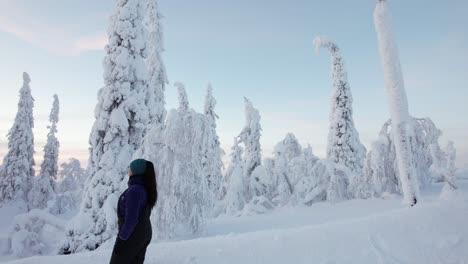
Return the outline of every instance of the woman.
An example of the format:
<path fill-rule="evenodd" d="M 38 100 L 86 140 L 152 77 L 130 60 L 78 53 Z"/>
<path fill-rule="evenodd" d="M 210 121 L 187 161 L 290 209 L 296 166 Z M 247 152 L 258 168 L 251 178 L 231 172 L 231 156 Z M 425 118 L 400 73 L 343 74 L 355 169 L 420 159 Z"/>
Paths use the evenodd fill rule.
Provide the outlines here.
<path fill-rule="evenodd" d="M 152 163 L 143 159 L 138 159 L 131 162 L 128 172 L 129 177 L 127 190 L 123 192 L 118 201 L 117 211 L 119 231 L 113 250 L 110 264 L 124 264 L 143 263 L 145 257 L 146 249 L 150 242 L 152 237 L 152 229 L 150 219 L 151 211 L 157 200 L 157 194 L 156 181 L 154 167 Z"/>

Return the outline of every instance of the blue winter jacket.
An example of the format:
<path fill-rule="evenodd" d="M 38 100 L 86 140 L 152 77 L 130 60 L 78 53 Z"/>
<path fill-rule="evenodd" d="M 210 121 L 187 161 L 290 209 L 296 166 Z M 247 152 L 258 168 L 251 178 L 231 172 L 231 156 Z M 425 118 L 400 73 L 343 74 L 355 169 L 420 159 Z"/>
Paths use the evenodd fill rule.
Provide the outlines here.
<path fill-rule="evenodd" d="M 147 194 L 146 190 L 144 186 L 144 180 L 143 175 L 135 175 L 130 177 L 129 176 L 128 188 L 121 196 L 118 203 L 118 215 L 124 219 L 124 223 L 119 231 L 119 236 L 121 240 L 126 240 L 130 237 L 138 223 L 139 218 L 141 213 L 144 212 L 147 206 Z"/>

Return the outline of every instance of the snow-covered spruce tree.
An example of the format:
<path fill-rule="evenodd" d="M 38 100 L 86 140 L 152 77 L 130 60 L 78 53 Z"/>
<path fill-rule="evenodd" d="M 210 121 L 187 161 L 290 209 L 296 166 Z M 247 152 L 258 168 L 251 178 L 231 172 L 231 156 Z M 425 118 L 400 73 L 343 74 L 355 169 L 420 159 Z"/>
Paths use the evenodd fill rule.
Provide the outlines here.
<path fill-rule="evenodd" d="M 207 181 L 202 172 L 202 158 L 204 154 L 203 147 L 209 126 L 205 115 L 197 113 L 190 108 L 184 85 L 180 83 L 175 83 L 179 94 L 179 110 L 171 110 L 168 114 L 163 136 L 163 151 L 161 152 L 158 171 L 158 180 L 159 200 L 156 208 L 155 233 L 157 238 L 162 239 L 191 235 L 196 235 L 202 232 L 207 211 L 211 196 L 209 194 Z"/>
<path fill-rule="evenodd" d="M 223 151 L 220 146 L 220 142 L 216 130 L 216 120 L 218 117 L 214 109 L 216 104 L 216 100 L 213 96 L 211 83 L 210 85 L 209 83 L 205 99 L 204 113 L 206 117 L 208 125 L 205 138 L 204 147 L 202 161 L 202 168 L 204 177 L 206 177 L 210 191 L 213 196 L 213 200 L 221 200 L 221 185 L 223 180 L 222 173 L 223 164 L 221 159 L 223 154 Z"/>
<path fill-rule="evenodd" d="M 143 8 L 142 13 L 144 13 L 144 24 L 147 31 L 146 38 L 146 63 L 148 71 L 147 94 L 148 94 L 147 101 L 151 123 L 159 125 L 163 125 L 167 114 L 165 107 L 165 87 L 168 82 L 166 71 L 162 57 L 162 53 L 164 49 L 163 39 L 162 16 L 158 8 L 158 0 L 141 0 L 142 2 L 141 7 Z"/>
<path fill-rule="evenodd" d="M 230 163 L 227 169 L 226 174 L 227 187 L 226 195 L 223 200 L 224 204 L 224 212 L 229 215 L 233 215 L 237 214 L 242 211 L 246 203 L 244 178 L 243 173 L 244 173 L 242 157 L 243 151 L 242 147 L 239 144 L 237 138 L 234 138 L 234 143 L 231 149 L 230 159 Z"/>
<path fill-rule="evenodd" d="M 8 134 L 8 152 L 4 158 L 0 173 L 0 202 L 19 201 L 27 202 L 27 195 L 30 189 L 30 182 L 35 173 L 34 168 L 34 136 L 32 130 L 34 126 L 33 112 L 34 100 L 31 94 L 31 90 L 29 85 L 31 80 L 27 73 L 23 73 L 23 85 L 20 91 L 20 98 L 18 104 L 18 110 L 13 125 Z"/>
<path fill-rule="evenodd" d="M 59 100 L 57 95 L 53 95 L 53 105 L 49 116 L 50 126 L 48 126 L 49 130 L 47 137 L 46 145 L 44 147 L 44 159 L 41 165 L 40 175 L 34 179 L 34 182 L 28 196 L 29 204 L 30 208 L 37 208 L 42 209 L 47 207 L 47 203 L 55 198 L 55 193 L 58 170 L 59 142 L 56 136 L 57 130 L 57 124 L 59 120 Z"/>
<path fill-rule="evenodd" d="M 446 161 L 447 161 L 446 166 L 446 170 L 444 176 L 445 188 L 447 188 L 451 190 L 453 190 L 457 189 L 457 187 L 455 181 L 456 165 L 455 167 L 456 155 L 456 150 L 453 142 L 449 141 L 447 144 L 445 151 Z"/>
<path fill-rule="evenodd" d="M 348 80 L 343 58 L 339 48 L 336 43 L 323 36 L 319 36 L 314 39 L 315 49 L 326 48 L 330 52 L 332 60 L 332 71 L 331 72 L 333 91 L 331 102 L 330 123 L 327 147 L 327 159 L 339 164 L 347 167 L 354 174 L 350 180 L 350 191 L 353 196 L 364 197 L 362 189 L 369 188 L 365 184 L 362 171 L 365 157 L 366 157 L 366 149 L 360 141 L 359 136 L 354 124 L 352 105 L 353 101 L 350 86 Z"/>
<path fill-rule="evenodd" d="M 361 174 L 366 153 L 366 150 L 360 141 L 359 136 L 354 124 L 353 117 L 353 112 L 352 105 L 353 101 L 349 83 L 347 78 L 347 74 L 342 56 L 340 50 L 337 45 L 326 37 L 321 36 L 314 39 L 314 43 L 317 49 L 326 48 L 330 52 L 332 60 L 332 79 L 333 93 L 331 101 L 330 126 L 329 131 L 327 149 L 327 159 L 347 167 L 353 172 L 357 174 Z"/>
<path fill-rule="evenodd" d="M 277 189 L 277 195 L 273 201 L 279 205 L 283 205 L 289 202 L 290 198 L 294 191 L 294 184 L 297 177 L 291 173 L 292 164 L 291 163 L 294 158 L 299 157 L 302 153 L 302 148 L 295 136 L 291 133 L 288 133 L 282 141 L 275 145 L 274 150 L 274 178 L 276 183 Z"/>
<path fill-rule="evenodd" d="M 251 177 L 252 173 L 255 169 L 257 167 L 261 165 L 261 148 L 260 141 L 261 133 L 262 129 L 260 123 L 260 116 L 259 111 L 255 108 L 250 100 L 244 97 L 245 101 L 245 110 L 246 124 L 239 136 L 239 143 L 244 143 L 245 149 L 243 158 L 244 164 L 244 184 L 246 184 L 246 197 L 248 202 L 254 196 L 258 195 L 256 188 L 260 188 L 259 185 L 259 180 Z"/>
<path fill-rule="evenodd" d="M 61 252 L 65 253 L 96 249 L 105 241 L 111 238 L 117 232 L 117 220 L 115 211 L 118 197 L 125 187 L 126 181 L 127 166 L 131 159 L 133 154 L 139 147 L 150 122 L 149 111 L 146 98 L 148 86 L 146 85 L 147 75 L 144 58 L 145 50 L 145 39 L 140 5 L 141 0 L 118 0 L 113 14 L 110 19 L 110 25 L 108 31 L 109 43 L 106 47 L 106 55 L 103 62 L 105 86 L 98 93 L 98 103 L 95 110 L 95 121 L 90 137 L 90 155 L 88 169 L 88 174 L 79 213 L 71 222 L 66 233 L 66 239 L 62 246 Z"/>
<path fill-rule="evenodd" d="M 61 170 L 59 172 L 59 176 L 60 180 L 57 187 L 57 192 L 64 193 L 62 192 L 82 190 L 85 180 L 85 170 L 81 166 L 80 161 L 74 158 L 72 158 L 65 162 L 60 165 Z"/>
<path fill-rule="evenodd" d="M 411 150 L 412 130 L 410 117 L 408 108 L 408 104 L 400 62 L 397 48 L 392 31 L 390 15 L 388 9 L 386 0 L 378 0 L 374 14 L 374 20 L 378 38 L 380 51 L 389 101 L 391 117 L 394 128 L 392 129 L 396 152 L 396 157 L 398 162 L 399 174 L 405 203 L 411 205 L 416 204 L 419 197 L 419 188 L 413 162 L 413 154 Z"/>

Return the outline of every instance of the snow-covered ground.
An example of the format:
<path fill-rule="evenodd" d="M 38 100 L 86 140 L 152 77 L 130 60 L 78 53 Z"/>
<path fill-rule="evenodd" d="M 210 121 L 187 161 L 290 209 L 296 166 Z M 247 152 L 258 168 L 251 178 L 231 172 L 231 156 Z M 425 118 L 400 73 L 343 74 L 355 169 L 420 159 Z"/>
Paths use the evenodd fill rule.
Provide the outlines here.
<path fill-rule="evenodd" d="M 468 180 L 459 180 L 459 191 L 454 195 L 440 197 L 442 184 L 435 184 L 423 193 L 423 200 L 415 208 L 409 208 L 403 205 L 400 197 L 391 197 L 384 199 L 354 200 L 333 204 L 327 202 L 314 204 L 310 207 L 283 208 L 268 214 L 238 217 L 221 217 L 208 223 L 206 234 L 201 238 L 188 240 L 152 243 L 148 249 L 146 263 L 185 263 L 189 264 L 250 263 L 328 263 L 468 263 Z M 9 261 L 5 263 L 48 264 L 108 263 L 111 251 L 112 243 L 107 243 L 98 250 L 69 256 L 41 256 L 11 261 L 8 257 L 0 260 Z M 2 232 L 6 232 L 5 226 L 12 217 L 3 217 L 7 213 L 14 213 L 11 208 L 1 208 Z"/>

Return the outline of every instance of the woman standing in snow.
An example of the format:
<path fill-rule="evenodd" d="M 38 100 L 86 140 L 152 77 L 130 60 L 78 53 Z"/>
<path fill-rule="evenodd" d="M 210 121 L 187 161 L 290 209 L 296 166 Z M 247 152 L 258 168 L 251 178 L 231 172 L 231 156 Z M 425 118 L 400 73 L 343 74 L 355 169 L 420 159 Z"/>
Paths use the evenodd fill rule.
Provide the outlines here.
<path fill-rule="evenodd" d="M 110 262 L 112 264 L 118 264 L 143 263 L 145 257 L 146 249 L 150 242 L 152 237 L 152 228 L 150 220 L 151 211 L 157 200 L 157 193 L 155 173 L 153 163 L 142 159 L 138 159 L 131 162 L 128 172 L 129 177 L 127 190 L 123 192 L 119 199 L 117 210 L 119 230 L 113 250 Z"/>

